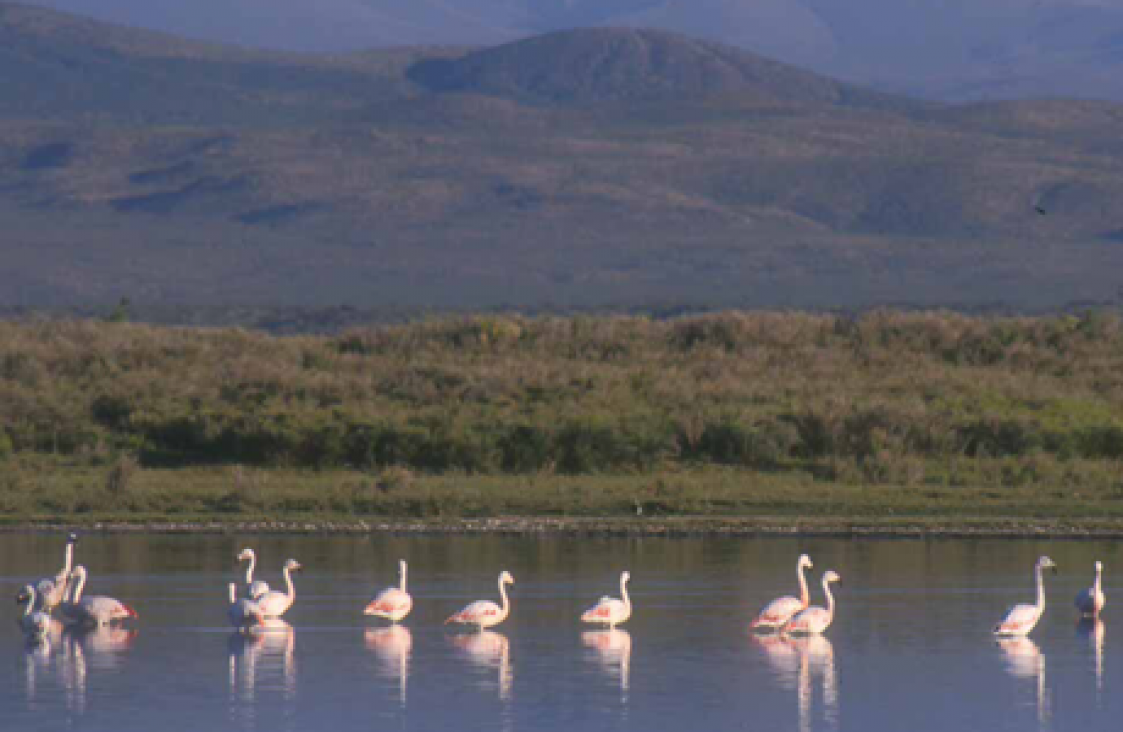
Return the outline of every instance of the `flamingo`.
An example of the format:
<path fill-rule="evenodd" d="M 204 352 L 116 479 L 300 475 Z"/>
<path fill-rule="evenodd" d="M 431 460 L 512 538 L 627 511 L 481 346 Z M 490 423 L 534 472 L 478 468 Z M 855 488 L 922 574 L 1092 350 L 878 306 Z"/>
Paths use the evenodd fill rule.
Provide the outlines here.
<path fill-rule="evenodd" d="M 1011 608 L 1005 617 L 994 629 L 995 634 L 1005 636 L 1024 636 L 1029 634 L 1035 626 L 1043 613 L 1045 605 L 1044 587 L 1042 573 L 1044 569 L 1050 569 L 1056 574 L 1056 564 L 1047 556 L 1041 556 L 1035 566 L 1036 584 L 1036 604 L 1018 604 Z"/>
<path fill-rule="evenodd" d="M 393 623 L 397 623 L 409 614 L 412 608 L 413 600 L 406 588 L 407 580 L 407 564 L 405 560 L 399 560 L 400 586 L 387 588 L 381 591 L 364 609 L 364 614 L 387 618 Z"/>
<path fill-rule="evenodd" d="M 581 617 L 581 622 L 606 624 L 610 629 L 614 629 L 617 624 L 624 623 L 631 616 L 632 606 L 626 588 L 626 584 L 630 579 L 629 571 L 623 571 L 620 578 L 620 585 L 621 599 L 605 596 L 600 599 L 595 605 L 584 612 Z"/>
<path fill-rule="evenodd" d="M 19 625 L 29 640 L 40 641 L 46 638 L 50 625 L 50 617 L 46 612 L 36 609 L 37 595 L 36 589 L 30 585 L 26 585 L 16 597 L 17 604 L 25 605 L 24 615 L 19 618 Z"/>
<path fill-rule="evenodd" d="M 251 548 L 247 547 L 242 550 L 237 557 L 238 562 L 249 560 L 249 564 L 246 571 L 246 576 L 245 587 L 248 598 L 252 600 L 258 599 L 263 595 L 270 592 L 270 586 L 265 582 L 260 580 L 256 581 L 253 580 L 253 575 L 256 564 L 256 556 L 254 552 Z"/>
<path fill-rule="evenodd" d="M 229 599 L 228 616 L 232 625 L 237 629 L 242 630 L 255 626 L 265 625 L 265 617 L 258 603 L 246 598 L 238 598 L 236 584 L 232 582 L 229 585 Z"/>
<path fill-rule="evenodd" d="M 834 570 L 829 570 L 822 575 L 822 586 L 827 602 L 827 607 L 810 606 L 798 612 L 789 620 L 784 629 L 788 634 L 797 635 L 816 634 L 825 632 L 833 620 L 835 605 L 833 596 L 830 590 L 830 583 L 841 581 L 841 577 Z"/>
<path fill-rule="evenodd" d="M 1101 578 L 1103 566 L 1102 561 L 1095 561 L 1095 578 L 1093 586 L 1082 591 L 1075 597 L 1075 605 L 1082 615 L 1088 617 L 1097 617 L 1106 603 L 1106 599 L 1101 587 Z"/>
<path fill-rule="evenodd" d="M 291 573 L 303 569 L 302 565 L 294 559 L 289 558 L 285 563 L 282 572 L 288 592 L 270 591 L 255 599 L 266 618 L 278 618 L 282 616 L 290 609 L 296 598 L 295 588 L 292 581 Z"/>
<path fill-rule="evenodd" d="M 762 631 L 780 629 L 797 613 L 808 607 L 810 600 L 804 570 L 813 568 L 813 563 L 808 555 L 802 554 L 799 558 L 797 564 L 797 573 L 800 589 L 800 597 L 784 596 L 773 600 L 764 607 L 750 625 L 750 629 L 758 629 Z"/>
<path fill-rule="evenodd" d="M 72 567 L 74 547 L 77 540 L 77 535 L 71 532 L 68 536 L 64 556 L 64 565 L 61 571 L 52 578 L 41 579 L 36 586 L 36 598 L 40 609 L 49 614 L 53 609 L 61 604 L 66 598 Z"/>
<path fill-rule="evenodd" d="M 502 602 L 502 607 L 490 601 L 479 600 L 468 605 L 459 612 L 446 619 L 445 624 L 454 623 L 477 626 L 482 629 L 497 625 L 506 619 L 510 610 L 509 600 L 506 593 L 505 584 L 514 584 L 514 579 L 508 571 L 504 570 L 498 577 L 498 587 Z"/>
<path fill-rule="evenodd" d="M 114 598 L 103 596 L 81 596 L 88 578 L 85 566 L 79 565 L 74 568 L 71 578 L 76 581 L 69 601 L 63 603 L 60 608 L 67 621 L 71 624 L 94 625 L 107 625 L 113 621 L 139 617 L 131 607 Z"/>

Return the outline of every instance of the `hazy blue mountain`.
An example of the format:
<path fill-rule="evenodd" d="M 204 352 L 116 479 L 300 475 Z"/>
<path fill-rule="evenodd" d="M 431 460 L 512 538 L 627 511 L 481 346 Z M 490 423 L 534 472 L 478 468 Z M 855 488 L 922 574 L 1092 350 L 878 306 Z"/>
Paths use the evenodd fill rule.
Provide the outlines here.
<path fill-rule="evenodd" d="M 141 316 L 253 322 L 253 313 L 278 309 L 353 308 L 389 312 L 462 309 L 782 307 L 857 308 L 886 304 L 1035 310 L 1118 300 L 1123 259 L 1123 104 L 1070 100 L 945 104 L 898 97 L 802 70 L 732 46 L 660 30 L 586 29 L 553 32 L 485 48 L 412 48 L 327 56 L 247 49 L 187 40 L 0 0 L 0 312 L 27 309 L 104 312 L 127 296 Z"/>
<path fill-rule="evenodd" d="M 1123 0 L 697 0 L 264 0 L 27 0 L 32 3 L 196 38 L 260 47 L 313 52 L 340 52 L 375 47 L 441 44 L 490 45 L 551 30 L 591 26 L 655 27 L 718 41 L 834 76 L 874 86 L 949 99 L 981 99 L 1029 96 L 1087 96 L 1123 100 Z"/>

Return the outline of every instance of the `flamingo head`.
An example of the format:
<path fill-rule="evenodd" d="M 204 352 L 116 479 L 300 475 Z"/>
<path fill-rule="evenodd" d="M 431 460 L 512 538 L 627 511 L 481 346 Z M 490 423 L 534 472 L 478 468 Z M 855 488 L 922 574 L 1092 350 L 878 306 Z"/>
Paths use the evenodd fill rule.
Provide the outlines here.
<path fill-rule="evenodd" d="M 1042 569 L 1050 569 L 1054 575 L 1057 573 L 1057 566 L 1051 558 L 1047 556 L 1043 556 L 1039 558 L 1037 566 Z"/>
<path fill-rule="evenodd" d="M 621 583 L 630 581 L 630 571 L 626 570 L 622 572 L 621 577 Z"/>
<path fill-rule="evenodd" d="M 34 588 L 28 584 L 16 595 L 15 599 L 16 605 L 23 605 L 31 602 L 34 596 Z"/>
<path fill-rule="evenodd" d="M 813 568 L 813 563 L 808 554 L 802 554 L 799 558 L 798 564 L 801 569 L 804 568 L 809 569 Z"/>
<path fill-rule="evenodd" d="M 1103 568 L 1103 564 L 1102 561 L 1096 561 L 1094 566 L 1097 573 L 1102 572 Z"/>
<path fill-rule="evenodd" d="M 506 584 L 514 584 L 515 582 L 514 578 L 508 571 L 504 570 L 500 576 L 500 582 Z"/>
<path fill-rule="evenodd" d="M 67 543 L 71 545 L 76 544 L 78 540 L 77 534 L 73 532 L 70 532 L 67 539 Z"/>
<path fill-rule="evenodd" d="M 407 570 L 407 562 L 402 558 L 399 562 L 399 573 L 404 575 Z"/>
<path fill-rule="evenodd" d="M 82 565 L 78 565 L 74 567 L 71 573 L 71 579 L 85 579 L 87 576 L 87 572 L 86 568 Z"/>
<path fill-rule="evenodd" d="M 303 569 L 302 565 L 296 560 L 289 558 L 283 567 L 291 572 L 295 571 L 299 571 Z"/>
<path fill-rule="evenodd" d="M 823 574 L 823 583 L 841 582 L 841 577 L 838 573 L 833 570 L 829 570 Z"/>
<path fill-rule="evenodd" d="M 252 549 L 248 547 L 246 547 L 237 555 L 236 560 L 238 562 L 250 560 L 254 558 L 254 553 Z"/>

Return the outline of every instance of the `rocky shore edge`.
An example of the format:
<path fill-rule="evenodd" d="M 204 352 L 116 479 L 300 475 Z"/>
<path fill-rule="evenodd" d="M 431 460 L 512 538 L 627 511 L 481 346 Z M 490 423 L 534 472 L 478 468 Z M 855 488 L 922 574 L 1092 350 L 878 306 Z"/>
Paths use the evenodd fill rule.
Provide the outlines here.
<path fill-rule="evenodd" d="M 68 529 L 99 533 L 208 534 L 365 534 L 374 533 L 451 535 L 572 536 L 671 537 L 713 536 L 797 536 L 919 538 L 1026 538 L 1123 539 L 1123 519 L 978 518 L 900 518 L 824 517 L 802 518 L 780 517 L 676 517 L 662 518 L 492 517 L 443 519 L 331 519 L 147 521 L 110 520 L 82 522 L 26 521 L 0 525 L 0 532 L 52 532 Z"/>

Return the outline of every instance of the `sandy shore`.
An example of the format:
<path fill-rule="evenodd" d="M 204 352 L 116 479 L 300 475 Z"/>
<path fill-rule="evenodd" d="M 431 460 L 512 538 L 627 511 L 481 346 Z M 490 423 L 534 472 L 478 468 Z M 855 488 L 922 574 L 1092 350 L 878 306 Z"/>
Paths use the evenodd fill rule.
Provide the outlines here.
<path fill-rule="evenodd" d="M 1123 521 L 1115 519 L 966 518 L 887 518 L 831 517 L 800 518 L 782 517 L 705 517 L 635 518 L 494 517 L 490 518 L 416 520 L 402 519 L 352 520 L 311 519 L 307 520 L 177 521 L 94 521 L 78 524 L 44 521 L 16 522 L 0 527 L 1 532 L 54 532 L 68 527 L 90 532 L 116 533 L 265 534 L 357 534 L 376 533 L 417 534 L 579 535 L 654 537 L 717 536 L 971 537 L 1104 539 L 1123 538 Z"/>

